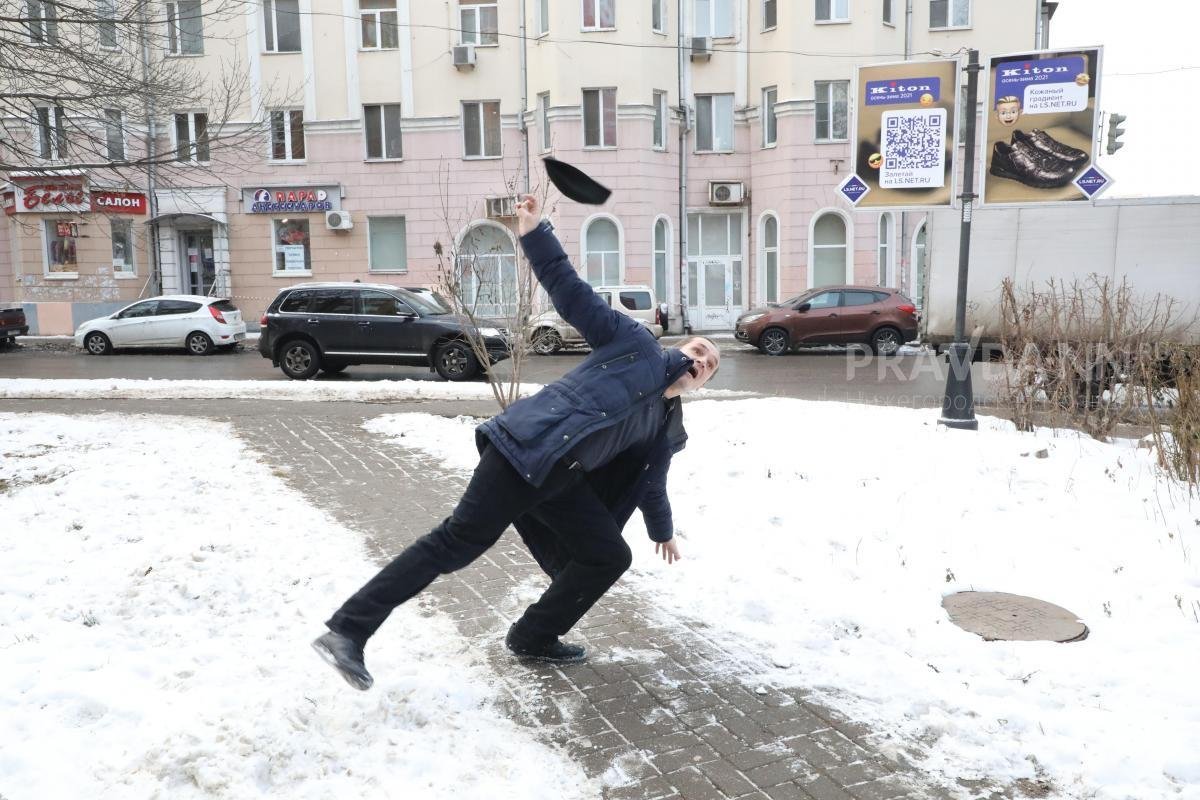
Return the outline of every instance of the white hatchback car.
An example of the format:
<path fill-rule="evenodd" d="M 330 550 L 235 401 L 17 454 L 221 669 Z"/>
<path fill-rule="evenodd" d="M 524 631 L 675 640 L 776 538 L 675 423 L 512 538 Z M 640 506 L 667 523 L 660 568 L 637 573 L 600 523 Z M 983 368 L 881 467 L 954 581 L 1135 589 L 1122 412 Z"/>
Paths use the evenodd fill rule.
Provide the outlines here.
<path fill-rule="evenodd" d="M 79 326 L 74 335 L 75 345 L 94 355 L 106 355 L 115 348 L 134 347 L 184 347 L 192 355 L 206 355 L 218 348 L 234 346 L 246 338 L 246 327 L 240 311 L 228 299 L 191 295 L 165 295 L 136 302 L 110 315 L 88 321 Z"/>
<path fill-rule="evenodd" d="M 594 290 L 610 307 L 633 318 L 649 330 L 657 340 L 664 332 L 653 291 L 645 285 L 619 285 L 615 286 L 595 286 Z M 578 331 L 559 316 L 555 310 L 551 309 L 531 318 L 528 327 L 529 341 L 534 352 L 543 355 L 553 354 L 564 347 L 584 345 L 585 341 Z"/>

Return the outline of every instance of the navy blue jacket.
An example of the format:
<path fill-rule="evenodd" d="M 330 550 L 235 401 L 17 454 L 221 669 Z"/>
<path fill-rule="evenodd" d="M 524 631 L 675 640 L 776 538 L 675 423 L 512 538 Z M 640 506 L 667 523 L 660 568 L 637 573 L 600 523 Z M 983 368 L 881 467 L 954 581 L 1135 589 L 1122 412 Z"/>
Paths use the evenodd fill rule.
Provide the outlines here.
<path fill-rule="evenodd" d="M 678 350 L 664 350 L 647 329 L 631 318 L 610 308 L 579 276 L 548 226 L 543 224 L 520 240 L 535 273 L 561 317 L 576 328 L 593 350 L 577 368 L 530 397 L 519 400 L 477 429 L 477 444 L 481 449 L 489 441 L 528 482 L 539 487 L 557 463 L 588 435 L 619 423 L 643 403 L 661 404 L 663 392 L 692 362 Z M 677 397 L 668 403 L 666 421 L 646 445 L 628 449 L 586 476 L 622 528 L 636 508 L 641 508 L 651 539 L 662 543 L 673 537 L 673 527 L 666 485 L 671 458 L 686 442 L 681 405 Z M 527 530 L 538 526 L 531 518 L 516 521 L 518 530 L 528 539 Z"/>

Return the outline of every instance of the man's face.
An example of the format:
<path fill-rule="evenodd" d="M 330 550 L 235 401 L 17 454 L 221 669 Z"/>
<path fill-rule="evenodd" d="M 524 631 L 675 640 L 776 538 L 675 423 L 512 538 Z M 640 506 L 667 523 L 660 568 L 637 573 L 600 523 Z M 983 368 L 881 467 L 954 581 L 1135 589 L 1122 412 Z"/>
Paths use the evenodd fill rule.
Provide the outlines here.
<path fill-rule="evenodd" d="M 688 357 L 694 361 L 690 368 L 670 387 L 680 394 L 701 388 L 712 376 L 719 366 L 720 358 L 720 351 L 707 339 L 697 337 L 688 340 L 679 349 Z"/>
<path fill-rule="evenodd" d="M 1013 126 L 1017 121 L 1020 114 L 1020 105 L 1014 102 L 998 103 L 997 110 L 997 116 L 1000 123 L 1006 126 Z"/>

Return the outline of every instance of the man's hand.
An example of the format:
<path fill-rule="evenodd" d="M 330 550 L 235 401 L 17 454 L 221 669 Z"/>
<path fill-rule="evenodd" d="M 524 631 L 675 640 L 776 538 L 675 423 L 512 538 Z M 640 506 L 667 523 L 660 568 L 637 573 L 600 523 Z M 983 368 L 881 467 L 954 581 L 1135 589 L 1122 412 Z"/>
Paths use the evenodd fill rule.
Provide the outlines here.
<path fill-rule="evenodd" d="M 681 555 L 678 548 L 677 537 L 675 537 L 665 542 L 656 542 L 655 551 L 657 555 L 661 552 L 662 558 L 670 564 L 681 559 Z"/>
<path fill-rule="evenodd" d="M 534 195 L 525 195 L 519 202 L 516 208 L 518 220 L 518 233 L 522 236 L 534 230 L 540 222 L 540 206 L 537 199 Z"/>

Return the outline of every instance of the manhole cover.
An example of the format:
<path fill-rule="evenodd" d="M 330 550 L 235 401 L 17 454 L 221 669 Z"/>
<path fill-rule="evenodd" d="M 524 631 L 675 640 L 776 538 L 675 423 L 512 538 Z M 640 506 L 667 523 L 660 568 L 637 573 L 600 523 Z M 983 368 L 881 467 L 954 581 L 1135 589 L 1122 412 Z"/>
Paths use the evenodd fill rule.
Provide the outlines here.
<path fill-rule="evenodd" d="M 954 624 L 989 641 L 1040 641 L 1071 642 L 1085 640 L 1090 630 L 1076 615 L 1061 607 L 1035 598 L 998 592 L 961 592 L 944 597 L 942 604 Z"/>

